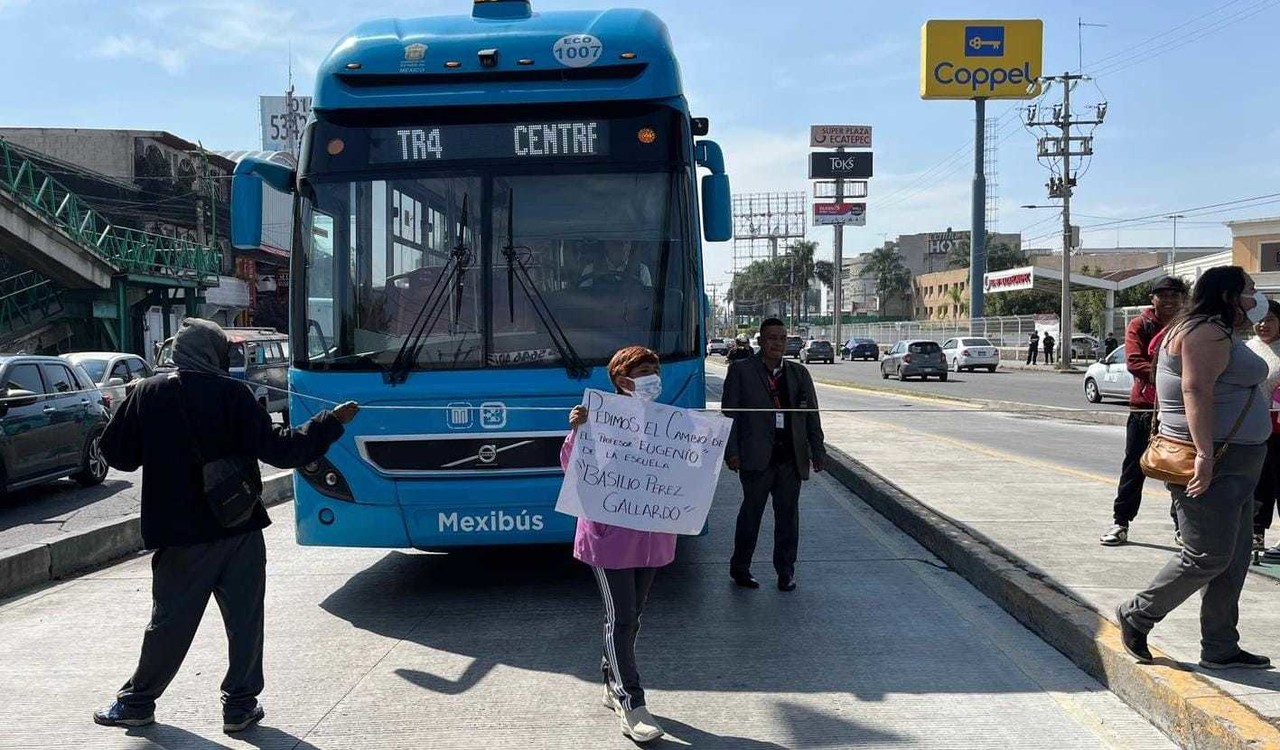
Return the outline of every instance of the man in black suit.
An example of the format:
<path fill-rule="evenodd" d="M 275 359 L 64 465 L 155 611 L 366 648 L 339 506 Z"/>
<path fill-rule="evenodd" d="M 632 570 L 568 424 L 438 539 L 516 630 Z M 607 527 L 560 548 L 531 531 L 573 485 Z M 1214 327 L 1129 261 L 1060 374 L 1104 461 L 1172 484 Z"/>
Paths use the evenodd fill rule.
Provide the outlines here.
<path fill-rule="evenodd" d="M 775 521 L 774 562 L 780 591 L 794 591 L 799 532 L 799 497 L 801 482 L 809 478 L 810 466 L 816 473 L 824 469 L 825 449 L 815 389 L 809 371 L 799 363 L 784 360 L 787 334 L 784 322 L 770 317 L 760 325 L 760 354 L 729 364 L 721 406 L 734 422 L 725 454 L 725 466 L 739 473 L 745 495 L 737 517 L 734 552 L 730 562 L 730 576 L 737 585 L 747 588 L 760 587 L 749 571 L 765 506 L 772 494 Z"/>

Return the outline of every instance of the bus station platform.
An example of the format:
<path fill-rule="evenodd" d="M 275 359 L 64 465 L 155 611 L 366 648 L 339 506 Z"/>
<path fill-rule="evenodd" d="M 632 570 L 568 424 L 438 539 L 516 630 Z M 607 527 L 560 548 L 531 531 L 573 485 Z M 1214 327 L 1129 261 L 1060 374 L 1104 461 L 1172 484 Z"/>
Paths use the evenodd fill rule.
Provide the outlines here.
<path fill-rule="evenodd" d="M 564 546 L 492 548 L 445 555 L 412 551 L 297 547 L 293 540 L 291 502 L 271 508 L 275 524 L 268 529 L 265 721 L 234 738 L 222 735 L 218 688 L 227 660 L 218 607 L 211 605 L 182 671 L 158 704 L 154 726 L 128 730 L 95 726 L 90 713 L 108 704 L 134 665 L 149 612 L 150 558 L 142 554 L 89 574 L 0 600 L 0 688 L 7 697 L 0 749 L 83 748 L 631 748 L 613 716 L 600 705 L 601 604 L 591 575 Z M 669 733 L 648 747 L 726 748 L 1168 748 L 1174 745 L 1147 721 L 825 473 L 805 484 L 801 500 L 802 533 L 796 592 L 778 592 L 770 567 L 772 524 L 767 515 L 754 571 L 763 584 L 759 591 L 735 588 L 726 574 L 740 489 L 734 474 L 722 474 L 707 536 L 682 538 L 675 563 L 659 573 L 637 649 L 649 707 Z"/>

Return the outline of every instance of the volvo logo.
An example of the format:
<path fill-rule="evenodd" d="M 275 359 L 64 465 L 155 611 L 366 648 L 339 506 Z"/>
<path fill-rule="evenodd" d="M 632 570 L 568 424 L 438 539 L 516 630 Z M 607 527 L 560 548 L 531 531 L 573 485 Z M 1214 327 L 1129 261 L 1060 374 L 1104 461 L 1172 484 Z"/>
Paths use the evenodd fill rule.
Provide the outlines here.
<path fill-rule="evenodd" d="M 482 464 L 491 464 L 496 460 L 498 451 L 496 446 L 492 444 L 481 445 L 476 456 Z"/>

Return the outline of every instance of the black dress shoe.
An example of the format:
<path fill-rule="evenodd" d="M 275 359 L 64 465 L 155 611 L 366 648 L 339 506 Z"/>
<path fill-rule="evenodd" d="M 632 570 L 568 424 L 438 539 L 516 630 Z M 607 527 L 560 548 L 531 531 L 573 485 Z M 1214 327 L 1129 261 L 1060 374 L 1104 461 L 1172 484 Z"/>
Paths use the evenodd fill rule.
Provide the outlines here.
<path fill-rule="evenodd" d="M 752 576 L 750 574 L 740 575 L 731 574 L 731 578 L 736 585 L 743 588 L 754 589 L 758 589 L 760 586 L 759 582 Z"/>
<path fill-rule="evenodd" d="M 1148 664 L 1153 661 L 1153 657 L 1147 645 L 1147 635 L 1143 633 L 1131 625 L 1122 614 L 1118 607 L 1116 613 L 1121 632 L 1122 644 L 1126 652 L 1135 658 L 1139 664 Z"/>
<path fill-rule="evenodd" d="M 796 586 L 796 582 L 794 576 L 786 576 L 784 577 L 779 577 L 777 587 L 780 591 L 789 592 L 795 590 Z"/>

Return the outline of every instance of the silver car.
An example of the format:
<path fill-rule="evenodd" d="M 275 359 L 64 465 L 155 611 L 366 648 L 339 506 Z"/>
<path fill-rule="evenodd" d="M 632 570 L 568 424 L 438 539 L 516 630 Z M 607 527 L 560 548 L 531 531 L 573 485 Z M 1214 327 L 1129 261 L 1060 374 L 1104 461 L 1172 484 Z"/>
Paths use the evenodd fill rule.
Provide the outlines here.
<path fill-rule="evenodd" d="M 1128 371 L 1124 346 L 1121 345 L 1097 362 L 1090 365 L 1085 373 L 1084 386 L 1085 398 L 1092 403 L 1099 403 L 1105 398 L 1117 398 L 1129 402 L 1134 377 Z"/>
<path fill-rule="evenodd" d="M 61 355 L 63 359 L 81 366 L 99 388 L 105 398 L 110 414 L 114 415 L 119 408 L 133 384 L 154 374 L 152 368 L 142 357 L 133 354 L 114 352 L 79 352 Z"/>
<path fill-rule="evenodd" d="M 911 340 L 897 342 L 886 354 L 880 364 L 882 379 L 888 379 L 892 373 L 901 381 L 905 381 L 908 377 L 918 377 L 924 381 L 930 376 L 936 376 L 942 381 L 949 379 L 941 347 L 935 341 L 925 340 Z"/>

